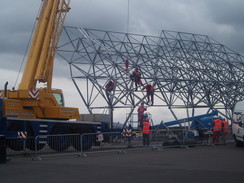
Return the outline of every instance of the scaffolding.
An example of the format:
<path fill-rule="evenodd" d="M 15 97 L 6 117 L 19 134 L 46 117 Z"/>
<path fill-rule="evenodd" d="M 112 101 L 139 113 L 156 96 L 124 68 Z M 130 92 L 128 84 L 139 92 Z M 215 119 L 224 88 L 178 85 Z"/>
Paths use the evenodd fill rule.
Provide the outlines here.
<path fill-rule="evenodd" d="M 143 85 L 150 83 L 154 83 L 154 103 L 152 107 L 161 107 L 168 110 L 177 120 L 176 109 L 185 109 L 187 117 L 194 116 L 197 110 L 204 109 L 208 112 L 218 110 L 220 114 L 230 119 L 234 105 L 237 101 L 243 100 L 244 76 L 244 57 L 216 41 L 205 35 L 187 33 L 163 30 L 159 36 L 154 36 L 124 33 L 120 32 L 97 30 L 78 27 L 69 27 L 65 26 L 63 34 L 57 53 L 62 58 L 69 64 L 70 68 L 71 77 L 85 105 L 90 112 L 95 109 L 109 108 L 111 112 L 115 109 L 126 108 L 130 111 L 125 120 L 126 124 L 136 107 L 142 102 L 148 103 L 146 93 L 141 85 L 136 92 L 134 82 L 130 76 L 133 69 L 138 68 L 141 73 L 141 78 Z M 112 79 L 116 86 L 115 90 L 106 96 L 105 84 Z"/>

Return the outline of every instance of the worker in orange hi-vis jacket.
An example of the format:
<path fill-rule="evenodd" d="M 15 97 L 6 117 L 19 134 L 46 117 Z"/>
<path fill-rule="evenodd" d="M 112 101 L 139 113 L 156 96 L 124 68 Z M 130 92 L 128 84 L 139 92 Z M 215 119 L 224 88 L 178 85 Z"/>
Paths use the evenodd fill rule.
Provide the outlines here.
<path fill-rule="evenodd" d="M 221 135 L 222 127 L 222 123 L 221 119 L 220 119 L 216 117 L 215 116 L 213 123 L 213 136 L 212 143 L 215 144 L 219 144 L 220 137 Z"/>
<path fill-rule="evenodd" d="M 151 126 L 149 122 L 149 118 L 145 118 L 147 119 L 143 122 L 142 132 L 143 134 L 143 143 L 144 147 L 145 145 L 149 146 L 150 142 L 149 135 L 150 137 L 150 127 L 151 129 L 150 125 Z"/>

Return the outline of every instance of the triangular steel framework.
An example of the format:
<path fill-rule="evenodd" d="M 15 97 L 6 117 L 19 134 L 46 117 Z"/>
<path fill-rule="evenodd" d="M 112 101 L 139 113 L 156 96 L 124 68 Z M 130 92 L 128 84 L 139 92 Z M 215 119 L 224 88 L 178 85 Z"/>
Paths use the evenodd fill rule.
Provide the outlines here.
<path fill-rule="evenodd" d="M 62 38 L 62 42 L 59 47 L 57 53 L 65 60 L 69 63 L 72 79 L 83 101 L 90 112 L 96 108 L 131 108 L 131 115 L 134 110 L 142 101 L 147 102 L 145 91 L 140 90 L 135 91 L 133 82 L 129 76 L 131 71 L 137 66 L 142 74 L 142 81 L 144 84 L 152 82 L 156 83 L 155 90 L 155 103 L 152 107 L 162 107 L 169 110 L 172 115 L 177 118 L 174 112 L 175 109 L 185 108 L 188 116 L 194 116 L 196 111 L 200 109 L 204 109 L 208 112 L 215 110 L 219 110 L 222 115 L 230 119 L 234 105 L 238 101 L 243 100 L 244 76 L 244 57 L 228 48 L 222 44 L 204 35 L 195 34 L 163 30 L 159 36 L 152 36 L 91 29 L 86 29 L 79 27 L 64 27 L 64 32 Z M 108 100 L 105 91 L 105 85 L 109 80 L 113 80 L 116 84 L 116 90 L 111 94 L 112 102 Z M 129 60 L 129 71 L 126 69 L 125 60 Z M 82 86 L 78 84 L 78 80 L 82 80 Z"/>

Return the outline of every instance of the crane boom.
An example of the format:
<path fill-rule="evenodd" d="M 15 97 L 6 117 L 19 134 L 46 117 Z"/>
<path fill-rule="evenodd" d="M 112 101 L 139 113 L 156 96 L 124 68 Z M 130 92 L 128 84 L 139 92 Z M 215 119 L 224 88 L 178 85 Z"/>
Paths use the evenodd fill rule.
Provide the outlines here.
<path fill-rule="evenodd" d="M 31 45 L 26 63 L 21 82 L 18 89 L 21 90 L 29 90 L 30 88 L 35 89 L 36 87 L 37 81 L 47 83 L 47 92 L 51 92 L 52 79 L 54 60 L 55 55 L 58 43 L 63 27 L 66 15 L 70 8 L 69 9 L 70 0 L 43 0 L 43 3 L 35 30 L 35 32 L 33 36 Z"/>
<path fill-rule="evenodd" d="M 56 89 L 52 89 L 52 77 L 53 73 L 54 59 L 64 23 L 66 15 L 69 10 L 69 5 L 71 0 L 42 0 L 42 6 L 35 29 L 25 67 L 21 81 L 17 90 L 7 90 L 5 86 L 5 90 L 0 92 L 4 94 L 3 106 L 4 110 L 4 117 L 31 118 L 58 119 L 80 119 L 78 108 L 64 107 L 64 102 L 62 90 Z M 41 82 L 46 84 L 46 87 L 42 88 L 37 88 L 37 82 Z"/>

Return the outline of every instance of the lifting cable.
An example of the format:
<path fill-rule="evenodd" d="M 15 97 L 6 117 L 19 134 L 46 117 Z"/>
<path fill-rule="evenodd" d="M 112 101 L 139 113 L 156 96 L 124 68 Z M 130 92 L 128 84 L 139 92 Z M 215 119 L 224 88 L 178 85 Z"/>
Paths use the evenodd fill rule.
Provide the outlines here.
<path fill-rule="evenodd" d="M 129 32 L 129 24 L 130 10 L 130 2 L 129 1 L 131 0 L 128 0 L 127 14 L 127 35 Z"/>
<path fill-rule="evenodd" d="M 25 50 L 23 58 L 20 66 L 16 80 L 14 86 L 14 88 L 16 88 L 17 80 L 18 82 L 19 76 L 21 71 L 26 57 L 30 44 L 30 43 L 32 39 L 33 34 L 38 20 L 38 15 L 40 15 L 40 12 L 43 2 L 42 0 L 41 3 L 39 7 L 38 13 L 37 14 L 36 19 L 33 26 L 31 34 L 28 41 L 27 46 Z"/>

